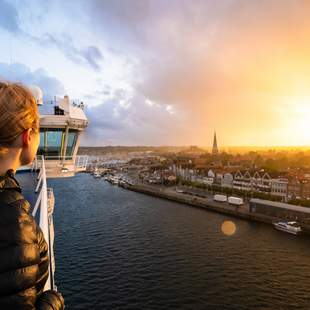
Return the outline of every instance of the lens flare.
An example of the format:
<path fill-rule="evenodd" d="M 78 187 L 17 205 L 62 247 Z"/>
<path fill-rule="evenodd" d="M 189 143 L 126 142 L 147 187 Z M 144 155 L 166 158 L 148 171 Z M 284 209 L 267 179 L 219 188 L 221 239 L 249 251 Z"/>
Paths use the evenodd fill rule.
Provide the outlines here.
<path fill-rule="evenodd" d="M 223 234 L 228 236 L 232 236 L 236 231 L 236 225 L 231 221 L 224 221 L 222 224 L 221 229 Z"/>

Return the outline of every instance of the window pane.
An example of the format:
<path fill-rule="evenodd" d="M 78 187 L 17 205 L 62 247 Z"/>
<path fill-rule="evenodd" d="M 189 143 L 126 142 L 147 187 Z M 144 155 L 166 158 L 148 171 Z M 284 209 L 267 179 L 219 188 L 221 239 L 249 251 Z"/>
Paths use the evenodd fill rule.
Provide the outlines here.
<path fill-rule="evenodd" d="M 45 134 L 44 136 L 44 131 L 40 131 L 40 142 L 37 154 L 42 155 L 44 154 L 45 143 L 44 138 Z"/>
<path fill-rule="evenodd" d="M 59 129 L 53 130 L 54 129 L 49 129 L 46 133 L 46 151 L 45 155 L 50 156 L 60 156 L 61 154 L 62 145 L 63 135 L 63 131 Z"/>
<path fill-rule="evenodd" d="M 72 131 L 70 130 L 68 134 L 67 144 L 66 155 L 67 156 L 72 156 L 75 146 L 77 138 L 78 131 Z"/>

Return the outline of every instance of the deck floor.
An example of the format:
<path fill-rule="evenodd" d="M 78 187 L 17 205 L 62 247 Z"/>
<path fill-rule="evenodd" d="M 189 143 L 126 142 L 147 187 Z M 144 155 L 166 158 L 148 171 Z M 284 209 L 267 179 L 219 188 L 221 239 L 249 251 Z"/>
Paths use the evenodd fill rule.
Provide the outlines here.
<path fill-rule="evenodd" d="M 22 188 L 22 192 L 24 196 L 29 202 L 31 206 L 31 212 L 32 212 L 38 197 L 38 193 L 35 193 L 35 189 L 37 184 L 37 175 L 39 175 L 35 172 L 27 171 L 23 171 L 21 172 L 17 172 L 15 177 L 20 184 L 21 188 Z"/>

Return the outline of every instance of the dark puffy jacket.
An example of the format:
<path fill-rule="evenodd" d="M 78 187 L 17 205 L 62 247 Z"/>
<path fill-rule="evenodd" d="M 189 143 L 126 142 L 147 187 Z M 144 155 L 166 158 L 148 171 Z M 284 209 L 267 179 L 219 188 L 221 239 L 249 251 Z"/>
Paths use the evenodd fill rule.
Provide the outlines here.
<path fill-rule="evenodd" d="M 4 176 L 0 176 L 0 309 L 49 309 L 58 310 L 64 308 L 64 302 L 61 294 L 55 291 L 50 291 L 42 292 L 48 277 L 48 248 L 42 232 L 40 228 L 36 223 L 34 219 L 29 213 L 30 206 L 28 201 L 24 199 L 19 184 L 14 178 L 13 171 L 9 170 Z"/>

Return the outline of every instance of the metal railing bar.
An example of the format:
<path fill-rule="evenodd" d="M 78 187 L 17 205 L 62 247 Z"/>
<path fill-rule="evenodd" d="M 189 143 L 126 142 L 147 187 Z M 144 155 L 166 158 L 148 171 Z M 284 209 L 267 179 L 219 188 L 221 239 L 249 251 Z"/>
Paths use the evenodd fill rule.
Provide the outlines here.
<path fill-rule="evenodd" d="M 46 173 L 45 169 L 44 156 L 41 156 L 41 164 L 40 171 L 38 177 L 38 182 L 35 191 L 38 192 L 41 185 L 41 187 L 35 206 L 31 215 L 35 216 L 40 207 L 40 212 L 39 225 L 43 233 L 48 245 L 49 261 L 49 276 L 44 288 L 44 290 L 55 289 L 53 269 L 53 265 L 52 261 L 53 253 L 51 238 L 50 231 L 50 223 L 53 221 L 50 221 L 51 214 L 49 214 L 48 207 L 47 185 L 46 178 Z"/>
<path fill-rule="evenodd" d="M 32 214 L 33 218 L 35 216 L 41 202 L 42 196 L 42 192 L 40 192 L 40 193 L 35 204 L 35 206 L 33 210 Z"/>

